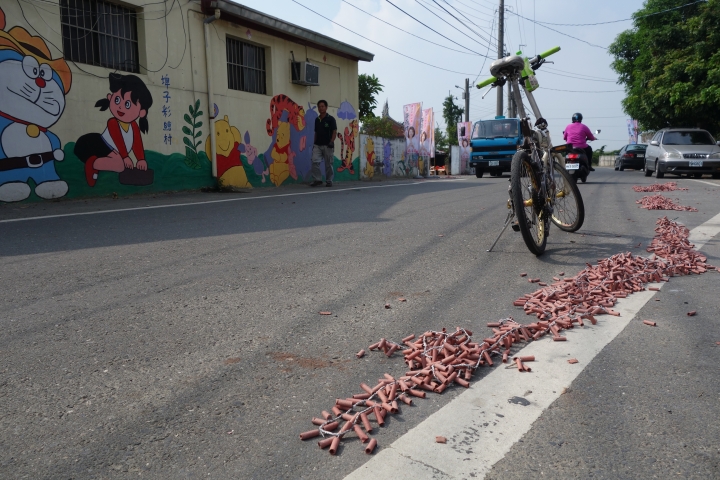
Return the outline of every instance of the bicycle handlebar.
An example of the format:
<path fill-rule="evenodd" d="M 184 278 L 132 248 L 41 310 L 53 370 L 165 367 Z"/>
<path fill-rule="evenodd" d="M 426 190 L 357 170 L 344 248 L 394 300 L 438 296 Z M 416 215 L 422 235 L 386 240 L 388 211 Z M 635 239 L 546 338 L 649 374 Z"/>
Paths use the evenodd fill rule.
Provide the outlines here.
<path fill-rule="evenodd" d="M 561 47 L 557 46 L 556 46 L 544 52 L 539 55 L 537 55 L 541 58 L 546 58 L 551 55 L 561 50 Z"/>
<path fill-rule="evenodd" d="M 497 79 L 497 78 L 493 76 L 481 82 L 476 85 L 477 89 L 482 88 L 495 82 Z"/>
<path fill-rule="evenodd" d="M 534 57 L 539 60 L 549 57 L 551 55 L 556 53 L 561 50 L 562 47 L 556 46 Z M 484 80 L 476 85 L 476 88 L 480 89 L 493 83 L 497 81 L 496 77 L 493 76 L 485 80 Z"/>

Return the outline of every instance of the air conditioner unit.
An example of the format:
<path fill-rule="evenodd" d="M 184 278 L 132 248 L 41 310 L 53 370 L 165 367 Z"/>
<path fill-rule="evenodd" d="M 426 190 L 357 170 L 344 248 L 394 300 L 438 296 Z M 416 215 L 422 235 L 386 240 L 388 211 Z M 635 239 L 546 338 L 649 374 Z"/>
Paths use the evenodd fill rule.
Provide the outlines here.
<path fill-rule="evenodd" d="M 308 86 L 319 86 L 319 66 L 310 63 L 305 61 L 300 62 L 291 62 L 292 79 L 292 83 Z"/>

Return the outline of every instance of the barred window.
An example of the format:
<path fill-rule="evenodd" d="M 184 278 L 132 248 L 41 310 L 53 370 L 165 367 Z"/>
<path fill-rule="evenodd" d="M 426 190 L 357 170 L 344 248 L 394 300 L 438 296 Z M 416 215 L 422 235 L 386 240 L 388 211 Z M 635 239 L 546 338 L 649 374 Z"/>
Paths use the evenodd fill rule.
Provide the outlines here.
<path fill-rule="evenodd" d="M 227 58 L 228 88 L 235 90 L 261 94 L 266 94 L 266 83 L 265 52 L 264 48 L 246 43 L 232 38 L 227 38 Z"/>
<path fill-rule="evenodd" d="M 137 18 L 135 11 L 115 4 L 99 0 L 60 0 L 64 56 L 67 60 L 131 72 L 139 72 L 138 51 Z"/>

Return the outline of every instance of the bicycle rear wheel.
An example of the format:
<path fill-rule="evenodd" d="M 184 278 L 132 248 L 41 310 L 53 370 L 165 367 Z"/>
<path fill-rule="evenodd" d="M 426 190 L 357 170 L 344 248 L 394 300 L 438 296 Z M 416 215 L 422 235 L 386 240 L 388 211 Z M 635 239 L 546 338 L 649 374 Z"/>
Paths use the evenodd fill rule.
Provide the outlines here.
<path fill-rule="evenodd" d="M 557 163 L 554 163 L 554 178 L 556 189 L 553 212 L 551 220 L 557 227 L 564 231 L 571 232 L 577 231 L 583 225 L 585 213 L 583 199 L 577 186 L 568 172 Z"/>
<path fill-rule="evenodd" d="M 539 196 L 540 181 L 532 166 L 530 158 L 526 151 L 519 150 L 513 157 L 511 167 L 511 195 L 520 231 L 526 245 L 531 252 L 538 256 L 545 252 L 547 238 L 546 223 L 542 217 L 543 207 L 543 200 Z"/>

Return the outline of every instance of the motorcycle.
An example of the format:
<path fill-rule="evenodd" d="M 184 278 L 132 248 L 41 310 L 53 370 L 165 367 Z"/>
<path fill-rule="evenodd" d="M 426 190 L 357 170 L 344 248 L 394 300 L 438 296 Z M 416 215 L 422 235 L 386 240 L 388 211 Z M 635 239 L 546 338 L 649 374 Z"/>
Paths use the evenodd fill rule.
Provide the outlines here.
<path fill-rule="evenodd" d="M 565 150 L 569 152 L 566 156 L 565 168 L 571 176 L 576 182 L 579 180 L 583 183 L 585 183 L 590 172 L 590 167 L 592 159 L 588 159 L 585 150 L 581 148 L 574 148 L 569 144 L 565 146 Z M 596 130 L 594 134 L 599 134 L 601 130 Z"/>

